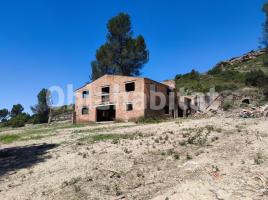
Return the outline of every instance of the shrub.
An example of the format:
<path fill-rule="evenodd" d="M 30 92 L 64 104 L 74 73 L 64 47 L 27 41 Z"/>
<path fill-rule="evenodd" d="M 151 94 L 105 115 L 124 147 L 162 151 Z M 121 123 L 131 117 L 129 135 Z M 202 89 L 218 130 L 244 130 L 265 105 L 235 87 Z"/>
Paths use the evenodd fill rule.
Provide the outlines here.
<path fill-rule="evenodd" d="M 217 66 L 214 67 L 214 68 L 208 71 L 209 76 L 210 75 L 215 75 L 223 73 L 222 72 L 222 71 L 221 67 Z"/>
<path fill-rule="evenodd" d="M 217 85 L 215 86 L 215 90 L 218 92 L 226 91 L 227 90 L 231 90 L 232 91 L 237 89 L 238 88 L 237 85 L 236 85 L 232 83 L 228 84 L 223 84 Z"/>
<path fill-rule="evenodd" d="M 48 116 L 37 115 L 39 114 L 36 114 L 32 115 L 33 116 L 29 119 L 28 123 L 34 124 L 38 124 L 47 123 L 48 118 L 46 117 Z"/>
<path fill-rule="evenodd" d="M 191 72 L 186 74 L 181 77 L 194 80 L 199 80 L 200 76 L 199 72 L 193 69 Z"/>
<path fill-rule="evenodd" d="M 8 121 L 3 121 L 1 122 L 0 123 L 0 128 L 6 127 L 10 126 L 10 122 Z"/>
<path fill-rule="evenodd" d="M 265 54 L 264 58 L 263 58 L 263 63 L 264 65 L 263 66 L 268 67 L 268 57 L 267 54 Z M 266 52 L 267 53 L 267 52 Z"/>
<path fill-rule="evenodd" d="M 258 87 L 262 87 L 266 85 L 268 81 L 268 77 L 265 75 L 263 71 L 259 70 L 255 70 L 250 72 L 245 75 L 245 84 L 249 86 Z"/>
<path fill-rule="evenodd" d="M 224 111 L 228 111 L 229 109 L 233 108 L 234 104 L 234 102 L 230 101 L 225 101 L 223 105 L 223 109 Z"/>
<path fill-rule="evenodd" d="M 186 158 L 188 160 L 192 160 L 193 159 L 191 155 L 187 153 Z"/>
<path fill-rule="evenodd" d="M 177 80 L 181 78 L 183 76 L 181 74 L 177 74 L 175 77 L 175 80 Z"/>
<path fill-rule="evenodd" d="M 258 165 L 262 164 L 265 160 L 265 157 L 261 154 L 263 153 L 258 152 L 254 158 L 254 162 L 257 166 Z"/>
<path fill-rule="evenodd" d="M 180 159 L 180 155 L 177 153 L 176 152 L 173 156 L 175 160 L 179 160 Z"/>
<path fill-rule="evenodd" d="M 24 127 L 26 123 L 30 118 L 30 116 L 26 114 L 21 114 L 13 118 L 9 121 L 9 124 L 14 128 L 20 127 Z"/>
<path fill-rule="evenodd" d="M 223 72 L 219 75 L 225 80 L 236 81 L 240 82 L 242 81 L 243 83 L 244 79 L 244 75 L 238 71 L 230 70 L 224 70 L 226 71 L 221 71 Z"/>

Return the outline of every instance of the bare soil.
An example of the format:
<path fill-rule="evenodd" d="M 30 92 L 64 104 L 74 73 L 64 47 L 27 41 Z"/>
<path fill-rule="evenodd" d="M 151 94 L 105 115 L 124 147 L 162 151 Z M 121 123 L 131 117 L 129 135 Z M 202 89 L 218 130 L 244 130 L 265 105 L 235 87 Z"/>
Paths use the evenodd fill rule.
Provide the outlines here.
<path fill-rule="evenodd" d="M 114 199 L 171 200 L 199 200 L 220 199 L 235 200 L 268 199 L 268 119 L 244 119 L 232 117 L 218 116 L 204 119 L 179 119 L 156 124 L 142 124 L 126 123 L 91 125 L 78 127 L 73 127 L 67 124 L 62 126 L 53 125 L 49 127 L 29 127 L 21 129 L 0 130 L 0 135 L 24 134 L 31 129 L 42 129 L 43 137 L 29 137 L 6 144 L 0 143 L 0 199 L 7 200 L 48 200 L 52 199 L 59 200 L 91 199 L 96 200 Z"/>

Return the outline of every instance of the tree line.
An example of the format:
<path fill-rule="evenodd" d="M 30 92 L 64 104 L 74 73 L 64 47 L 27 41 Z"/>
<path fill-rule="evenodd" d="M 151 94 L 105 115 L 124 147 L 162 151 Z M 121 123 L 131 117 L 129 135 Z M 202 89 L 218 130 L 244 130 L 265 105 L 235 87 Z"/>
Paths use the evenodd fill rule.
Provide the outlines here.
<path fill-rule="evenodd" d="M 13 105 L 12 109 L 9 111 L 8 109 L 4 108 L 5 109 L 0 109 L 0 127 L 21 127 L 25 126 L 26 123 L 36 124 L 47 123 L 49 119 L 50 111 L 50 106 L 49 108 L 50 100 L 50 94 L 49 90 L 45 89 L 43 89 L 38 93 L 37 98 L 37 104 L 31 107 L 31 109 L 33 113 L 32 115 L 29 114 L 24 112 L 24 107 L 20 104 Z"/>

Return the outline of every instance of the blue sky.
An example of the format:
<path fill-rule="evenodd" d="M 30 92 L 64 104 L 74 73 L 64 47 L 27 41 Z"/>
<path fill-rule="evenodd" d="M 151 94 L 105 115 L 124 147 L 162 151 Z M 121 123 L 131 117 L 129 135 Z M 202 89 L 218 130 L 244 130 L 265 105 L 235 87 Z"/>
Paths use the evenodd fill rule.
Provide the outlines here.
<path fill-rule="evenodd" d="M 56 84 L 66 89 L 66 84 L 74 84 L 75 88 L 79 87 L 89 80 L 90 68 L 90 63 L 94 58 L 96 49 L 105 42 L 107 20 L 121 12 L 129 13 L 132 19 L 134 35 L 141 34 L 145 37 L 150 54 L 150 62 L 144 67 L 142 76 L 149 77 L 159 81 L 172 78 L 179 73 L 185 73 L 194 68 L 202 72 L 206 71 L 218 62 L 247 52 L 258 48 L 260 38 L 262 34 L 262 24 L 265 18 L 261 10 L 264 0 L 151 0 L 23 0 L 0 0 L 0 71 L 1 75 L 0 94 L 0 108 L 11 108 L 13 104 L 20 103 L 25 107 L 26 111 L 30 112 L 30 106 L 36 104 L 36 95 L 43 87 L 48 88 Z"/>

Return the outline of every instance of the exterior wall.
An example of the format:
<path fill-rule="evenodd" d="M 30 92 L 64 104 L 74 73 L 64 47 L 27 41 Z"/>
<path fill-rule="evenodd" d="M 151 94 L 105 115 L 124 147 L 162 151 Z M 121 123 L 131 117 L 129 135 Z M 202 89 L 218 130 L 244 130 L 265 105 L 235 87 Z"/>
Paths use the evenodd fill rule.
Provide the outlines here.
<path fill-rule="evenodd" d="M 90 121 L 95 121 L 95 110 L 93 109 L 92 108 L 93 105 L 90 99 L 91 99 L 91 94 L 92 96 L 91 89 L 91 84 L 89 84 L 85 86 L 76 91 L 75 108 L 75 121 L 79 123 L 86 123 Z M 87 115 L 82 115 L 82 108 L 84 107 L 88 107 L 89 109 L 89 114 Z M 89 95 L 88 98 L 83 98 L 82 95 L 83 91 L 84 91 L 87 90 L 89 91 Z"/>
<path fill-rule="evenodd" d="M 174 115 L 176 112 L 176 106 L 171 104 L 176 104 L 176 101 L 175 96 L 174 94 L 174 99 L 170 99 L 168 94 L 167 91 L 169 88 L 173 93 L 175 90 L 171 88 L 167 85 L 165 85 L 149 79 L 145 79 L 145 86 L 146 106 L 145 115 L 146 117 L 155 116 L 164 116 L 168 117 Z M 153 84 L 153 87 L 156 86 L 156 91 L 157 93 L 161 93 L 165 98 L 166 102 L 161 102 L 164 104 L 160 107 L 159 108 L 161 109 L 153 109 L 153 106 L 156 105 L 156 106 L 160 105 L 160 98 L 156 97 L 157 98 L 152 97 L 153 94 L 150 91 Z M 169 114 L 166 114 L 165 111 L 165 106 L 168 106 L 169 108 Z M 174 103 L 169 103 L 172 102 Z"/>
<path fill-rule="evenodd" d="M 116 112 L 116 120 L 130 121 L 136 119 L 140 117 L 151 116 L 170 116 L 167 114 L 165 114 L 165 107 L 163 107 L 159 110 L 155 110 L 151 108 L 150 95 L 150 86 L 155 84 L 156 88 L 156 92 L 159 92 L 163 94 L 166 100 L 165 106 L 169 104 L 169 98 L 167 94 L 168 87 L 172 90 L 169 86 L 149 79 L 137 77 L 133 77 L 113 75 L 106 75 L 81 88 L 76 91 L 75 117 L 74 118 L 77 123 L 86 123 L 91 121 L 96 123 L 97 117 L 96 108 L 106 105 L 114 105 Z M 109 100 L 105 103 L 102 102 L 102 87 L 110 87 Z M 125 84 L 131 82 L 135 82 L 135 91 L 126 92 L 125 88 Z M 90 113 L 82 115 L 82 107 L 88 107 Z M 85 90 L 89 91 L 89 96 L 85 99 L 82 97 L 83 91 L 87 91 Z M 133 105 L 133 110 L 127 112 L 127 104 L 130 103 Z M 170 107 L 170 114 L 172 114 L 172 107 Z M 160 102 L 157 99 L 157 106 Z"/>
<path fill-rule="evenodd" d="M 96 121 L 96 107 L 107 105 L 115 105 L 116 111 L 116 120 L 122 120 L 126 121 L 130 120 L 144 116 L 144 106 L 145 108 L 144 99 L 145 99 L 144 92 L 144 78 L 131 77 L 123 76 L 118 76 L 106 75 L 76 91 L 76 104 L 75 108 L 76 114 L 76 122 L 80 123 L 85 122 Z M 102 88 L 109 85 L 110 89 L 109 101 L 103 105 L 101 98 Z M 128 82 L 135 82 L 135 91 L 127 92 L 125 90 L 125 84 Z M 82 107 L 86 105 L 89 109 L 89 115 L 82 115 Z M 84 90 L 89 90 L 89 98 L 85 99 L 82 98 L 82 94 Z M 127 103 L 132 103 L 134 109 L 130 111 L 126 111 Z"/>

